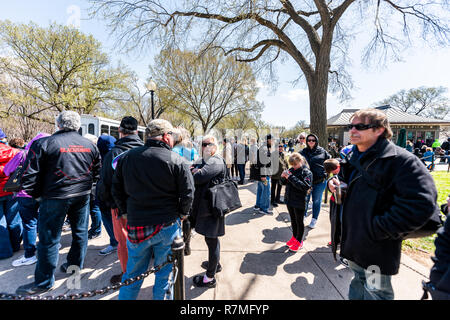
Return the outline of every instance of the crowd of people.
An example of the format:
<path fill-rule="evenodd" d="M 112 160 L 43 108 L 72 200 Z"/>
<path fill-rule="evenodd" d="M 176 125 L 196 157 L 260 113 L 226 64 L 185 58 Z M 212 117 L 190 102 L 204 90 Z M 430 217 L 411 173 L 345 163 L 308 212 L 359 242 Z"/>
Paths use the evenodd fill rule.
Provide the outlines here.
<path fill-rule="evenodd" d="M 238 186 L 245 183 L 247 162 L 250 169 L 250 180 L 257 183 L 255 211 L 270 216 L 273 207 L 284 203 L 291 218 L 292 236 L 285 245 L 294 253 L 303 247 L 306 217 L 313 213 L 308 228 L 315 228 L 321 211 L 322 199 L 326 187 L 332 194 L 330 208 L 331 234 L 330 245 L 335 256 L 337 249 L 355 275 L 349 287 L 349 299 L 394 299 L 391 278 L 399 269 L 402 239 L 425 224 L 438 207 L 436 186 L 428 170 L 414 153 L 391 143 L 392 132 L 385 114 L 375 108 L 357 111 L 351 118 L 348 128 L 352 144 L 341 148 L 334 139 L 324 149 L 315 134 L 300 133 L 295 139 L 277 139 L 269 133 L 262 141 L 232 138 L 220 140 L 211 135 L 203 136 L 199 144 L 193 141 L 188 131 L 161 119 L 151 121 L 146 130 L 145 143 L 137 134 L 138 121 L 129 115 L 120 122 L 119 140 L 107 135 L 82 137 L 79 133 L 80 116 L 74 111 L 63 111 L 56 119 L 58 131 L 52 135 L 40 133 L 28 143 L 17 141 L 15 147 L 9 145 L 5 134 L 0 129 L 0 198 L 1 204 L 0 259 L 9 258 L 20 248 L 23 239 L 24 256 L 12 262 L 14 267 L 36 264 L 34 281 L 18 288 L 16 294 L 32 295 L 50 291 L 54 285 L 62 230 L 66 223 L 71 231 L 72 243 L 66 260 L 59 268 L 66 274 L 73 265 L 82 270 L 89 240 L 100 236 L 102 222 L 110 240 L 109 245 L 99 251 L 100 256 L 117 253 L 122 272 L 110 278 L 113 285 L 147 271 L 152 259 L 155 266 L 161 265 L 166 261 L 175 238 L 182 237 L 185 243 L 184 255 L 190 256 L 191 230 L 203 236 L 208 250 L 208 259 L 202 265 L 206 272 L 193 277 L 194 286 L 212 288 L 216 286 L 216 273 L 222 270 L 220 259 L 220 237 L 225 236 L 225 217 L 217 215 L 211 208 L 209 188 L 231 178 Z M 437 291 L 450 292 L 448 223 L 438 236 L 433 279 Z M 171 275 L 172 267 L 170 263 L 156 272 L 153 299 L 173 299 Z M 19 193 L 4 192 L 3 187 L 11 174 L 20 167 L 24 168 Z M 119 300 L 134 300 L 138 296 L 143 280 L 120 288 Z M 372 266 L 377 266 L 381 280 L 374 285 L 367 279 Z M 281 201 L 282 186 L 286 187 Z M 312 199 L 312 209 L 307 207 Z"/>

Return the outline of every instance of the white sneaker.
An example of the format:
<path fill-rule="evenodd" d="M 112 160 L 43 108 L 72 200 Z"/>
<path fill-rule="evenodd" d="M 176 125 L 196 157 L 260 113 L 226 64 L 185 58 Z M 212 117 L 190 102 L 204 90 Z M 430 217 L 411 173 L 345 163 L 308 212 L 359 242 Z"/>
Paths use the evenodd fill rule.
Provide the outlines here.
<path fill-rule="evenodd" d="M 117 249 L 117 245 L 116 247 L 110 246 L 112 245 L 107 245 L 109 246 L 99 251 L 99 255 L 108 255 L 116 251 Z"/>
<path fill-rule="evenodd" d="M 29 258 L 24 258 L 26 257 L 22 256 L 18 259 L 12 262 L 12 266 L 17 267 L 21 266 L 30 265 L 36 263 L 37 261 L 36 255 L 33 256 Z"/>
<path fill-rule="evenodd" d="M 273 211 L 269 209 L 267 212 L 261 209 L 259 209 L 259 213 L 266 215 L 272 215 L 273 213 Z"/>
<path fill-rule="evenodd" d="M 312 217 L 310 224 L 309 223 L 309 228 L 313 229 L 314 228 L 315 228 L 317 221 L 317 219 L 313 218 Z"/>

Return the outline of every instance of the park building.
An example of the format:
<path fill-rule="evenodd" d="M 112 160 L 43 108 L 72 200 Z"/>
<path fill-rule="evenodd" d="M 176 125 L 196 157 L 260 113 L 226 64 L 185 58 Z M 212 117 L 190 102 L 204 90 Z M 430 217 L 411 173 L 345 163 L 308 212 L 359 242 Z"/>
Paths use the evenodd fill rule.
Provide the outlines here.
<path fill-rule="evenodd" d="M 399 133 L 401 129 L 406 129 L 406 139 L 414 143 L 418 140 L 422 140 L 430 147 L 435 139 L 444 140 L 450 133 L 450 121 L 446 120 L 434 119 L 410 114 L 394 108 L 389 105 L 384 105 L 375 108 L 386 113 L 392 129 L 393 133 L 392 141 L 396 142 Z M 349 142 L 349 132 L 345 128 L 350 122 L 350 118 L 354 113 L 361 109 L 343 109 L 340 113 L 332 117 L 327 120 L 327 130 L 330 140 L 335 139 L 341 145 L 347 145 Z"/>

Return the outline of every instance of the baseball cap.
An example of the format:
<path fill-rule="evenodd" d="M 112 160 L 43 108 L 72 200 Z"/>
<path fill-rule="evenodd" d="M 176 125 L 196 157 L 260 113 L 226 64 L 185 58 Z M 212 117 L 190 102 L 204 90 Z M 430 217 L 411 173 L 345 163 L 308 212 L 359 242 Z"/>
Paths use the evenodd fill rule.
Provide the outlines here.
<path fill-rule="evenodd" d="M 151 121 L 148 125 L 147 130 L 146 130 L 149 137 L 154 137 L 162 135 L 169 132 L 176 133 L 178 133 L 178 130 L 174 128 L 170 122 L 166 120 L 162 119 L 156 119 Z"/>

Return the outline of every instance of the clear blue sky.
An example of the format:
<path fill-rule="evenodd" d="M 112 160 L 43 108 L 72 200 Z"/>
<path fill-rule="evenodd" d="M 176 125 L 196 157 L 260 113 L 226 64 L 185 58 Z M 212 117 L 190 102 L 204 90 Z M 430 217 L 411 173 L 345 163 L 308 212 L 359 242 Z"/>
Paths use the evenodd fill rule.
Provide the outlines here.
<path fill-rule="evenodd" d="M 329 95 L 327 116 L 330 117 L 338 113 L 344 108 L 362 108 L 367 107 L 403 89 L 408 89 L 423 86 L 443 86 L 450 89 L 450 48 L 437 50 L 424 47 L 411 49 L 403 54 L 404 62 L 390 63 L 383 69 L 372 68 L 368 70 L 361 67 L 359 47 L 355 46 L 348 52 L 354 64 L 348 70 L 352 77 L 355 88 L 350 92 L 354 99 L 340 104 L 336 97 Z M 80 30 L 93 36 L 103 44 L 103 50 L 108 53 L 114 61 L 121 60 L 139 75 L 143 82 L 148 76 L 148 67 L 152 62 L 152 56 L 155 52 L 144 53 L 138 57 L 121 55 L 114 50 L 114 38 L 110 36 L 105 22 L 100 20 L 88 20 L 87 11 L 89 5 L 86 0 L 27 0 L 9 1 L 1 0 L 0 5 L 0 20 L 8 19 L 13 22 L 27 23 L 32 21 L 42 26 L 47 26 L 52 22 L 66 24 L 76 19 L 76 11 L 70 10 L 73 6 L 80 8 Z M 305 120 L 309 122 L 309 101 L 306 87 L 301 82 L 294 88 L 290 82 L 298 78 L 301 69 L 289 58 L 284 64 L 280 66 L 278 75 L 279 83 L 276 92 L 271 92 L 262 81 L 258 99 L 264 102 L 266 107 L 263 113 L 263 120 L 275 125 L 283 125 L 287 128 L 293 126 L 298 120 Z"/>

